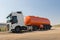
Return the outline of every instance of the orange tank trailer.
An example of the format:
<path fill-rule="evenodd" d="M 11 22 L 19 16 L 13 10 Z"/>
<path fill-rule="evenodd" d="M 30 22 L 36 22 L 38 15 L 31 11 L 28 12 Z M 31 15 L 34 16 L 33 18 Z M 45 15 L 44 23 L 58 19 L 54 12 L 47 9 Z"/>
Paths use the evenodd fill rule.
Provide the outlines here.
<path fill-rule="evenodd" d="M 44 24 L 49 25 L 50 25 L 50 21 L 46 18 L 39 17 L 33 16 L 26 16 L 25 19 L 24 23 L 26 24 L 24 25 L 34 25 L 39 26 Z"/>

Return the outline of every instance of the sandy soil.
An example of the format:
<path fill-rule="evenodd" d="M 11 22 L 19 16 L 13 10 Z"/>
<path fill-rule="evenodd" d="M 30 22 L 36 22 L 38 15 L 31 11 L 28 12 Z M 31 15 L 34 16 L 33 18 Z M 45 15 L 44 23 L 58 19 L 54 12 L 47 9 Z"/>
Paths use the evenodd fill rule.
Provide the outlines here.
<path fill-rule="evenodd" d="M 36 31 L 32 32 L 20 33 L 14 33 L 4 32 L 0 32 L 0 40 L 60 40 L 60 27 L 56 28 L 53 27 L 51 30 L 45 31 Z"/>

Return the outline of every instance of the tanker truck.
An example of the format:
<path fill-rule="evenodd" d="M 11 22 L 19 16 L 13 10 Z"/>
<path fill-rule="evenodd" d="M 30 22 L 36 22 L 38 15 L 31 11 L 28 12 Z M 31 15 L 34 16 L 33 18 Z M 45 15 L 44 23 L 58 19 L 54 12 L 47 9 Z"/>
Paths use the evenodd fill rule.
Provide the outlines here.
<path fill-rule="evenodd" d="M 20 11 L 16 11 L 18 12 L 11 12 L 7 17 L 7 25 L 8 29 L 10 32 L 14 32 L 18 33 L 22 31 L 22 30 L 25 31 L 30 31 L 43 30 L 50 30 L 52 26 L 51 27 L 50 20 L 49 19 L 40 17 L 34 16 L 28 16 L 24 17 L 22 12 Z"/>

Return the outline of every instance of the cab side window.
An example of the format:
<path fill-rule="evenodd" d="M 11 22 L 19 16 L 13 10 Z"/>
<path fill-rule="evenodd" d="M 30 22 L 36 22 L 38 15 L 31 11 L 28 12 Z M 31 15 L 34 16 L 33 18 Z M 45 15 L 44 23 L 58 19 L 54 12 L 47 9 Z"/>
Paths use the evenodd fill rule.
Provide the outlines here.
<path fill-rule="evenodd" d="M 17 23 L 18 22 L 17 17 L 18 16 L 12 16 L 12 23 Z"/>

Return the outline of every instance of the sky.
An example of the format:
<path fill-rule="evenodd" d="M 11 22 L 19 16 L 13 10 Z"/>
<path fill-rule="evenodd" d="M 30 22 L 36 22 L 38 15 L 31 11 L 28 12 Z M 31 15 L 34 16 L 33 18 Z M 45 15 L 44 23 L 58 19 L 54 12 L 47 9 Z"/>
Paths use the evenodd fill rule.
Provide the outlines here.
<path fill-rule="evenodd" d="M 22 11 L 23 15 L 26 16 L 30 15 L 42 17 L 47 18 L 50 20 L 52 25 L 60 24 L 60 0 L 0 0 L 0 23 L 6 23 L 7 19 L 6 18 L 11 12 Z"/>

